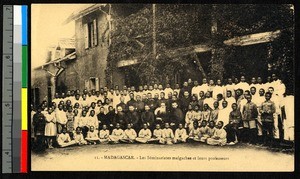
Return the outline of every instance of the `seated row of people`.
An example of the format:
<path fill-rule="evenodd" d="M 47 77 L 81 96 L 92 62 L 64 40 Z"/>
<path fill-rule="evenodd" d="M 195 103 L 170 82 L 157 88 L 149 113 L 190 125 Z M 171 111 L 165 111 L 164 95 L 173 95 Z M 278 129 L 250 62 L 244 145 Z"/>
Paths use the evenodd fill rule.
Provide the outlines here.
<path fill-rule="evenodd" d="M 108 143 L 114 144 L 119 143 L 138 143 L 167 144 L 171 144 L 191 142 L 201 142 L 206 143 L 210 145 L 218 145 L 222 146 L 227 144 L 227 137 L 226 132 L 223 128 L 223 122 L 219 121 L 215 127 L 215 122 L 211 121 L 207 126 L 207 121 L 203 120 L 200 127 L 197 122 L 194 123 L 194 127 L 188 134 L 182 123 L 181 125 L 180 123 L 174 133 L 170 127 L 169 123 L 165 123 L 162 130 L 160 124 L 156 124 L 153 134 L 146 123 L 143 124 L 143 128 L 138 133 L 132 128 L 132 124 L 128 124 L 125 130 L 121 129 L 119 123 L 116 124 L 116 128 L 110 133 L 105 124 L 99 132 L 92 126 L 88 132 L 86 137 L 84 138 L 80 127 L 77 127 L 75 132 L 71 136 L 67 132 L 66 128 L 63 128 L 62 133 L 57 136 L 57 142 L 60 147 L 65 147 L 75 145 L 98 144 L 103 143 L 107 144 Z"/>

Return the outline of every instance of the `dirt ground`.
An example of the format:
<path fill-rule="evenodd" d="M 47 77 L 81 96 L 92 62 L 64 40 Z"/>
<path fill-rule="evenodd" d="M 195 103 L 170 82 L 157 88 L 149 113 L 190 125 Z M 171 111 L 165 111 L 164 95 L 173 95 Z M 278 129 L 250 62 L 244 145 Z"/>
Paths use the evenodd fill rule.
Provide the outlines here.
<path fill-rule="evenodd" d="M 294 154 L 292 150 L 282 150 L 270 149 L 266 147 L 248 144 L 238 144 L 234 146 L 209 146 L 205 144 L 193 143 L 187 144 L 162 145 L 150 144 L 102 144 L 96 145 L 76 146 L 65 148 L 60 148 L 48 149 L 42 153 L 32 153 L 31 160 L 31 167 L 32 171 L 294 171 Z"/>

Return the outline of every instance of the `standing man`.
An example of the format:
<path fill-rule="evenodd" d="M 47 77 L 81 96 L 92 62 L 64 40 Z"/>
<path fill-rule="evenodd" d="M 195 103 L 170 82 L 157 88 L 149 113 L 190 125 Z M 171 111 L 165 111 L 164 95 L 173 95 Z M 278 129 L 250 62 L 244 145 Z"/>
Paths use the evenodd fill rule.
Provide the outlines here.
<path fill-rule="evenodd" d="M 271 99 L 271 94 L 270 92 L 266 92 L 265 95 L 265 100 L 262 104 L 260 108 L 261 117 L 263 133 L 264 140 L 264 144 L 273 144 L 274 136 L 274 114 L 276 111 L 275 103 L 269 99 Z"/>
<path fill-rule="evenodd" d="M 198 98 L 200 97 L 198 96 L 201 90 L 200 85 L 199 87 L 198 81 L 194 81 L 194 87 L 192 88 L 191 95 L 196 95 L 197 97 Z"/>
<path fill-rule="evenodd" d="M 252 96 L 250 95 L 246 95 L 245 97 L 247 101 L 247 102 L 243 107 L 242 113 L 243 115 L 243 126 L 245 130 L 246 133 L 245 134 L 248 142 L 249 140 L 250 142 L 251 143 L 256 144 L 257 140 L 257 128 L 256 123 L 258 116 L 258 110 L 256 104 L 251 101 L 252 100 Z"/>
<path fill-rule="evenodd" d="M 173 102 L 172 104 L 172 108 L 169 119 L 170 123 L 170 127 L 174 132 L 179 123 L 184 123 L 184 116 L 182 110 L 178 108 L 178 106 L 177 102 Z"/>
<path fill-rule="evenodd" d="M 246 81 L 245 76 L 241 76 L 241 78 L 240 83 L 236 84 L 235 89 L 235 90 L 240 89 L 242 89 L 244 91 L 249 90 L 250 86 L 249 85 Z"/>
<path fill-rule="evenodd" d="M 208 87 L 207 80 L 206 78 L 203 78 L 202 83 L 202 85 L 200 85 L 200 89 L 199 90 L 204 92 L 204 94 L 208 91 Z"/>
<path fill-rule="evenodd" d="M 186 91 L 185 90 L 184 95 L 183 97 L 178 100 L 180 100 L 180 104 L 181 110 L 182 110 L 185 115 L 188 110 L 188 107 L 191 101 L 189 94 L 189 93 L 190 92 Z"/>
<path fill-rule="evenodd" d="M 217 100 L 217 96 L 218 94 L 222 94 L 223 96 L 224 89 L 222 85 L 222 83 L 220 79 L 218 79 L 217 82 L 216 86 L 214 87 L 212 93 L 214 101 L 215 100 Z"/>
<path fill-rule="evenodd" d="M 61 133 L 63 126 L 64 128 L 68 120 L 67 119 L 66 113 L 63 110 L 63 105 L 61 104 L 58 105 L 58 110 L 56 112 L 55 117 L 56 115 L 57 133 L 59 134 Z"/>

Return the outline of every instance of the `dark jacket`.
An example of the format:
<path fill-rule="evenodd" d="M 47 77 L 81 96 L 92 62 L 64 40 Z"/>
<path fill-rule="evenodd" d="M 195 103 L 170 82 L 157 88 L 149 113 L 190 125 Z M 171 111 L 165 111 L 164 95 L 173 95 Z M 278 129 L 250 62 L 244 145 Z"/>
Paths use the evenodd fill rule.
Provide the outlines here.
<path fill-rule="evenodd" d="M 169 121 L 171 123 L 175 123 L 176 127 L 179 123 L 182 123 L 183 125 L 184 120 L 184 116 L 182 110 L 178 108 L 174 109 L 172 109 L 170 114 Z"/>
<path fill-rule="evenodd" d="M 150 111 L 146 111 L 142 113 L 141 118 L 141 122 L 144 123 L 149 123 L 150 125 L 151 126 L 152 126 L 154 122 L 154 117 L 155 119 L 154 114 L 154 113 Z"/>
<path fill-rule="evenodd" d="M 34 131 L 36 135 L 44 135 L 46 122 L 45 117 L 42 113 L 36 113 L 35 115 L 34 113 L 33 119 Z"/>

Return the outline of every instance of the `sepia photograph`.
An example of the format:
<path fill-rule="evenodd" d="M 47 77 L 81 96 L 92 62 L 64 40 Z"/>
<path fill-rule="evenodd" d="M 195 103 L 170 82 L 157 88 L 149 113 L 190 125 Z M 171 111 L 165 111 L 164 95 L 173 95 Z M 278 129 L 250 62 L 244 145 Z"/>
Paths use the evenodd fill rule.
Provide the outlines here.
<path fill-rule="evenodd" d="M 294 31 L 295 21 L 294 6 L 289 4 L 115 4 L 31 4 L 31 11 L 31 102 L 30 141 L 31 151 L 31 171 L 131 171 L 238 172 L 294 172 L 295 145 L 294 112 L 295 79 L 294 68 L 295 56 Z"/>

